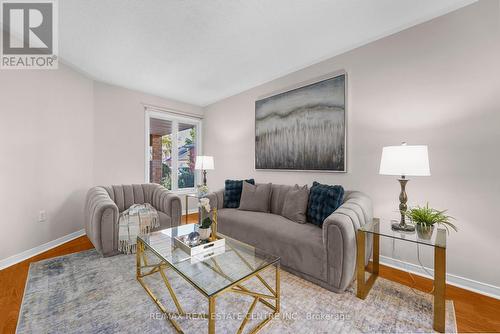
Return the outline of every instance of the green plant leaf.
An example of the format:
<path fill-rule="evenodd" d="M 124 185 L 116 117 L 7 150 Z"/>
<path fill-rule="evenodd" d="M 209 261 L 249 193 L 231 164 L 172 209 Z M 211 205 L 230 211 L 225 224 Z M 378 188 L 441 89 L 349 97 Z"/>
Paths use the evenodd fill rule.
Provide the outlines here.
<path fill-rule="evenodd" d="M 418 206 L 411 208 L 404 213 L 414 223 L 426 226 L 431 226 L 435 224 L 444 226 L 449 234 L 449 228 L 451 228 L 457 232 L 458 232 L 458 228 L 450 221 L 455 219 L 447 214 L 447 210 L 439 210 L 429 207 L 429 203 L 422 207 Z"/>

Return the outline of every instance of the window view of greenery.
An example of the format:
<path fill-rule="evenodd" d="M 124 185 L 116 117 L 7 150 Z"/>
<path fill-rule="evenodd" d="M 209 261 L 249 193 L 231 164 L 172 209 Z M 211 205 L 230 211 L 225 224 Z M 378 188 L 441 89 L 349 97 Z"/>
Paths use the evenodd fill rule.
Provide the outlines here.
<path fill-rule="evenodd" d="M 194 175 L 195 160 L 196 154 L 196 129 L 194 125 L 188 124 L 179 124 L 178 141 L 178 189 L 187 188 L 192 188 L 195 186 Z"/>
<path fill-rule="evenodd" d="M 161 141 L 162 143 L 162 169 L 160 183 L 162 185 L 166 188 L 170 190 L 172 189 L 171 178 L 172 162 L 171 157 L 172 159 L 172 135 L 170 134 L 162 137 Z"/>
<path fill-rule="evenodd" d="M 151 118 L 150 123 L 150 183 L 158 183 L 171 190 L 179 189 L 192 188 L 195 186 L 195 175 L 196 139 L 196 126 L 192 124 L 179 123 L 179 124 L 167 120 Z M 177 180 L 177 185 L 171 184 L 175 179 L 173 174 L 173 154 L 176 154 L 177 166 L 176 176 Z M 173 152 L 173 126 L 177 126 L 177 152 Z"/>

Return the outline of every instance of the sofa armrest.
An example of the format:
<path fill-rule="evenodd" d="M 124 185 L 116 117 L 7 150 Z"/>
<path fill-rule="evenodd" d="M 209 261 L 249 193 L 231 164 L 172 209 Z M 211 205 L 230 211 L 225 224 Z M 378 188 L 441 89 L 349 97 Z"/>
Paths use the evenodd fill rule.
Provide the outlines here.
<path fill-rule="evenodd" d="M 118 226 L 119 210 L 116 204 L 110 197 L 107 191 L 102 187 L 93 187 L 88 192 L 86 197 L 84 213 L 85 229 L 87 235 L 97 250 L 104 256 L 109 256 L 117 254 L 118 244 Z"/>
<path fill-rule="evenodd" d="M 360 192 L 346 192 L 343 204 L 338 209 L 325 219 L 323 226 L 323 240 L 327 257 L 327 267 L 328 283 L 334 286 L 339 291 L 343 291 L 347 288 L 354 278 L 356 266 L 356 235 L 358 228 L 372 221 L 373 217 L 373 212 L 371 199 L 366 195 Z M 367 255 L 365 261 L 367 263 L 371 255 L 371 251 L 372 237 L 367 238 Z"/>
<path fill-rule="evenodd" d="M 217 210 L 221 209 L 223 208 L 224 198 L 224 189 L 222 189 L 208 194 L 206 197 L 209 199 L 211 207 L 213 208 L 217 208 Z"/>
<path fill-rule="evenodd" d="M 181 200 L 179 196 L 171 192 L 162 186 L 158 185 L 153 194 L 152 201 L 152 205 L 159 211 L 163 212 L 171 218 L 171 227 L 179 226 L 181 222 L 182 211 L 182 207 Z"/>

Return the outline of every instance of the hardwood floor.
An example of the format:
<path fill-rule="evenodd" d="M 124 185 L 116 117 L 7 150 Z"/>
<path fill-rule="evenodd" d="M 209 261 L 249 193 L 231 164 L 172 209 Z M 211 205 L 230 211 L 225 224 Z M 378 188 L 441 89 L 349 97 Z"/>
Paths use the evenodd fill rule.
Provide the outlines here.
<path fill-rule="evenodd" d="M 19 310 L 21 304 L 30 263 L 54 257 L 94 248 L 86 236 L 78 238 L 17 264 L 0 271 L 0 333 L 15 333 Z M 500 332 L 500 300 L 495 299 L 459 288 L 447 285 L 446 297 L 454 301 L 458 328 L 459 332 Z M 408 273 L 382 265 L 380 265 L 380 276 L 393 281 L 427 292 L 432 289 L 432 281 L 426 278 L 413 275 L 415 279 L 415 284 Z M 188 215 L 188 223 L 197 222 L 197 214 Z M 185 222 L 184 216 L 181 222 Z"/>

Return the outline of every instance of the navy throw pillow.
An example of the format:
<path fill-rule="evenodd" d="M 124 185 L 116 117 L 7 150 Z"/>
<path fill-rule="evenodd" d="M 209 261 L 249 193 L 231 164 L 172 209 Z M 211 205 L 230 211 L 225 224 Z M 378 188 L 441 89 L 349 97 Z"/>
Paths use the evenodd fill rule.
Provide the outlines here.
<path fill-rule="evenodd" d="M 243 181 L 247 182 L 253 185 L 255 185 L 254 179 L 250 179 L 246 180 L 226 180 L 225 183 L 224 199 L 223 208 L 238 208 L 240 205 L 240 200 L 242 191 Z"/>
<path fill-rule="evenodd" d="M 344 190 L 342 186 L 338 185 L 333 186 L 321 184 L 315 181 L 310 189 L 308 207 L 307 214 L 308 222 L 320 226 L 322 226 L 324 220 L 342 204 L 344 194 Z"/>

